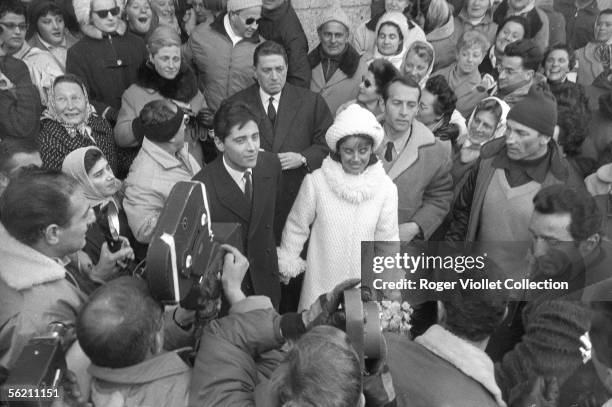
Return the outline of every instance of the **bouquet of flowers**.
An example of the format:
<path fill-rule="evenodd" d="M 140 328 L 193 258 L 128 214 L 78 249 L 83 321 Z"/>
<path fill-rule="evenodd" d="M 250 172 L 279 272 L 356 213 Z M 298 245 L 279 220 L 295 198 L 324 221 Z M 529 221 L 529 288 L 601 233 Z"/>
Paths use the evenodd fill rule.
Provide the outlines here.
<path fill-rule="evenodd" d="M 397 301 L 382 300 L 384 301 L 378 302 L 381 318 L 381 323 L 383 331 L 394 332 L 410 336 L 411 318 L 413 310 L 409 303 L 405 301 L 401 303 Z"/>

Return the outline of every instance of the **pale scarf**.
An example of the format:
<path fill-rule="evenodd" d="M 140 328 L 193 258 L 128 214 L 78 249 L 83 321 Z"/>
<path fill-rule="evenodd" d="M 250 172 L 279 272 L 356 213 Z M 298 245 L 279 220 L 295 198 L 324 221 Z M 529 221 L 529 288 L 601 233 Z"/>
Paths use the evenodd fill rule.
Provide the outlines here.
<path fill-rule="evenodd" d="M 382 58 L 392 63 L 396 69 L 400 69 L 407 51 L 408 49 L 408 39 L 409 29 L 406 17 L 401 12 L 387 12 L 382 15 L 377 25 L 375 33 L 377 37 L 382 26 L 386 23 L 390 23 L 394 26 L 399 27 L 400 33 L 403 39 L 401 48 L 393 55 L 383 55 L 379 52 L 377 44 L 377 39 L 375 39 L 373 51 L 374 59 Z"/>
<path fill-rule="evenodd" d="M 409 53 L 414 47 L 419 46 L 425 46 L 429 48 L 432 52 L 432 58 L 430 62 L 426 73 L 423 77 L 419 82 L 419 85 L 422 91 L 424 89 L 427 81 L 433 72 L 433 68 L 435 63 L 435 53 L 433 47 L 429 42 L 423 41 L 414 41 L 410 46 L 406 52 L 400 68 L 400 73 L 403 74 L 405 69 L 405 65 L 406 61 L 405 60 Z"/>
<path fill-rule="evenodd" d="M 86 170 L 84 161 L 86 153 L 90 150 L 97 150 L 101 152 L 101 150 L 94 146 L 89 146 L 76 149 L 66 156 L 62 165 L 62 172 L 75 178 L 83 190 L 83 195 L 89 202 L 92 207 L 112 201 L 119 207 L 117 200 L 112 196 L 103 195 L 95 186 L 92 182 Z M 116 180 L 118 190 L 121 184 L 119 180 Z"/>
<path fill-rule="evenodd" d="M 92 132 L 91 128 L 88 123 L 91 116 L 96 113 L 94 107 L 90 104 L 87 92 L 84 86 L 79 85 L 82 89 L 86 105 L 85 112 L 82 120 L 76 124 L 65 122 L 61 117 L 57 109 L 55 102 L 55 90 L 56 82 L 49 92 L 48 105 L 42 115 L 41 119 L 49 119 L 58 122 L 67 132 L 70 137 L 73 138 L 80 135 L 82 137 L 87 137 L 95 143 L 95 141 L 91 134 Z"/>
<path fill-rule="evenodd" d="M 465 164 L 476 160 L 480 155 L 480 149 L 482 145 L 493 139 L 504 137 L 506 129 L 506 122 L 510 107 L 506 102 L 496 97 L 487 97 L 480 102 L 481 105 L 484 101 L 495 100 L 501 108 L 501 114 L 496 127 L 491 138 L 486 140 L 476 140 L 470 136 L 470 129 L 475 116 L 478 110 L 478 105 L 474 110 L 471 115 L 467 125 L 468 135 L 460 151 L 460 161 Z"/>

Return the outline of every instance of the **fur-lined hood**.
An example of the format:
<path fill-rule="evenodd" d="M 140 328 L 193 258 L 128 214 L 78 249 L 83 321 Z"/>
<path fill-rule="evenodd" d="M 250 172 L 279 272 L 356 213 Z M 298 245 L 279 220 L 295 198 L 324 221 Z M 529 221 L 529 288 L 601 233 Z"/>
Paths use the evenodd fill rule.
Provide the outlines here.
<path fill-rule="evenodd" d="M 352 78 L 359 68 L 360 56 L 351 44 L 347 43 L 347 48 L 341 56 L 338 67 L 347 77 Z M 321 63 L 323 51 L 320 44 L 315 49 L 308 54 L 308 59 L 311 70 L 313 69 Z"/>
<path fill-rule="evenodd" d="M 198 91 L 196 77 L 192 70 L 183 62 L 179 72 L 175 78 L 171 80 L 161 77 L 148 60 L 138 69 L 137 84 L 141 87 L 154 90 L 160 93 L 163 97 L 188 103 L 195 97 Z"/>
<path fill-rule="evenodd" d="M 321 168 L 322 173 L 326 182 L 332 191 L 339 197 L 351 203 L 356 204 L 370 200 L 380 191 L 385 183 L 392 184 L 391 180 L 386 174 L 380 161 L 368 166 L 362 174 L 357 175 L 349 174 L 344 171 L 340 162 L 335 161 L 329 156 L 324 159 Z"/>

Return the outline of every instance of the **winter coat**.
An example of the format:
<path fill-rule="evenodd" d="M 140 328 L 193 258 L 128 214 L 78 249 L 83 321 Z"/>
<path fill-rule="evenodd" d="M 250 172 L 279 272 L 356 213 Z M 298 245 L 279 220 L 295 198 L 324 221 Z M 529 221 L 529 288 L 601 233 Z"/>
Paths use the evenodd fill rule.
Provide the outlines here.
<path fill-rule="evenodd" d="M 589 130 L 585 139 L 582 145 L 582 155 L 593 159 L 599 163 L 605 158 L 604 156 L 604 152 L 611 153 L 605 150 L 612 148 L 612 118 L 604 112 L 603 112 L 598 109 L 592 113 L 589 123 Z"/>
<path fill-rule="evenodd" d="M 356 30 L 354 31 L 351 43 L 357 52 L 362 55 L 369 51 L 373 51 L 375 46 L 377 33 L 377 28 L 380 18 L 385 14 L 382 14 L 358 26 Z M 407 19 L 408 29 L 408 33 L 404 37 L 404 47 L 407 49 L 415 41 L 426 41 L 425 34 L 421 28 L 413 22 Z"/>
<path fill-rule="evenodd" d="M 257 32 L 265 39 L 274 41 L 282 45 L 286 49 L 288 60 L 287 81 L 294 85 L 308 88 L 311 83 L 311 72 L 308 66 L 308 42 L 301 23 L 296 13 L 289 0 L 283 2 L 278 8 L 271 10 L 263 9 Z"/>
<path fill-rule="evenodd" d="M 416 407 L 443 407 L 447 406 L 462 407 L 506 407 L 501 397 L 501 391 L 495 381 L 493 362 L 485 352 L 437 324 L 432 326 L 423 334 L 412 341 L 406 336 L 395 334 L 386 334 L 388 352 L 387 361 L 393 379 L 398 405 Z"/>
<path fill-rule="evenodd" d="M 304 280 L 298 310 L 307 309 L 318 296 L 331 290 L 339 283 L 349 278 L 359 278 L 361 274 L 361 241 L 399 241 L 397 214 L 397 188 L 386 174 L 380 162 L 370 165 L 361 175 L 353 175 L 345 172 L 341 164 L 327 157 L 320 169 L 306 176 L 285 225 L 280 248 L 278 252 L 280 274 L 286 277 L 295 277 L 305 269 Z M 306 264 L 299 257 L 308 238 L 309 240 Z"/>
<path fill-rule="evenodd" d="M 434 72 L 450 65 L 456 60 L 456 44 L 457 42 L 453 35 L 455 28 L 455 18 L 451 15 L 448 21 L 443 25 L 426 34 L 426 41 L 431 44 L 434 50 L 435 60 L 433 67 Z"/>
<path fill-rule="evenodd" d="M 222 13 L 210 24 L 206 23 L 198 25 L 182 48 L 184 58 L 194 67 L 199 79 L 200 87 L 203 91 L 208 106 L 216 111 L 223 100 L 236 93 L 248 87 L 254 83 L 254 76 L 253 57 L 254 51 L 260 40 L 256 33 L 250 38 L 244 38 L 234 46 L 224 27 L 224 18 L 227 13 Z"/>
<path fill-rule="evenodd" d="M 386 167 L 387 173 L 397 187 L 399 199 L 398 204 L 398 220 L 399 224 L 414 222 L 418 224 L 422 231 L 424 239 L 428 239 L 443 221 L 449 210 L 453 195 L 453 186 L 450 172 L 452 165 L 449 142 L 436 139 L 432 132 L 424 125 L 416 120 L 412 121 L 412 134 L 406 146 L 390 167 Z M 386 140 L 377 152 L 379 158 L 384 161 L 385 146 Z"/>
<path fill-rule="evenodd" d="M 367 71 L 367 65 L 365 60 L 359 57 L 359 55 L 350 44 L 346 44 L 348 48 L 342 56 L 338 68 L 326 83 L 322 66 L 320 54 L 320 45 L 316 48 L 308 55 L 308 59 L 312 72 L 312 78 L 310 84 L 310 90 L 321 95 L 330 108 L 331 112 L 335 113 L 342 104 L 357 97 L 362 77 Z"/>
<path fill-rule="evenodd" d="M 40 132 L 37 138 L 40 148 L 40 153 L 44 168 L 55 169 L 61 171 L 63 161 L 67 155 L 78 148 L 94 145 L 100 148 L 110 165 L 112 170 L 116 173 L 118 169 L 117 148 L 113 137 L 112 130 L 108 122 L 96 114 L 92 114 L 86 124 L 91 128 L 91 136 L 81 134 L 71 137 L 64 127 L 59 122 L 46 118 L 42 119 Z"/>
<path fill-rule="evenodd" d="M 66 65 L 66 59 L 60 59 L 54 54 L 51 51 L 43 42 L 39 34 L 37 33 L 31 37 L 28 42 L 32 47 L 35 47 L 50 53 L 54 58 L 60 67 L 65 71 Z M 65 29 L 66 47 L 66 57 L 67 55 L 67 50 L 77 43 L 79 39 L 72 34 L 68 29 Z"/>
<path fill-rule="evenodd" d="M 532 39 L 537 44 L 541 52 L 545 51 L 549 44 L 550 33 L 549 24 L 549 20 L 545 12 L 537 7 L 535 7 L 525 13 L 519 14 L 527 19 L 530 29 L 530 36 L 525 38 Z M 493 15 L 493 21 L 499 25 L 510 15 L 509 12 L 508 0 L 503 0 L 496 10 Z"/>
<path fill-rule="evenodd" d="M 487 89 L 482 83 L 482 79 L 478 69 L 471 73 L 469 77 L 460 77 L 456 72 L 457 64 L 453 64 L 431 75 L 444 77 L 448 84 L 455 94 L 457 98 L 456 107 L 463 117 L 469 117 L 478 103 L 488 96 Z"/>
<path fill-rule="evenodd" d="M 575 53 L 578 66 L 576 82 L 586 87 L 592 84 L 597 77 L 604 71 L 603 64 L 595 58 L 595 51 L 599 43 L 589 42 L 585 47 L 578 49 Z"/>
<path fill-rule="evenodd" d="M 55 321 L 67 323 L 75 323 L 79 309 L 86 299 L 85 294 L 67 281 L 65 269 L 59 263 L 13 238 L 0 223 L 0 256 L 1 260 L 0 265 L 0 365 L 11 369 L 27 343 L 32 337 L 47 333 L 48 324 Z"/>
<path fill-rule="evenodd" d="M 474 30 L 478 31 L 484 35 L 488 40 L 490 45 L 494 43 L 497 30 L 499 23 L 494 22 L 491 8 L 488 9 L 481 22 L 475 26 L 471 24 L 465 6 L 454 19 L 455 20 L 453 36 L 452 37 L 454 44 L 457 44 L 464 32 Z"/>
<path fill-rule="evenodd" d="M 464 186 L 456 200 L 455 205 L 452 211 L 453 220 L 444 240 L 473 242 L 477 238 L 481 220 L 481 214 L 486 194 L 496 169 L 492 164 L 497 155 L 506 155 L 505 139 L 501 138 L 487 143 L 482 147 L 478 164 L 471 168 Z M 550 167 L 542 187 L 562 183 L 584 189 L 584 184 L 581 178 L 571 169 L 566 161 L 560 156 L 559 147 L 552 141 Z"/>
<path fill-rule="evenodd" d="M 549 45 L 564 44 L 566 43 L 566 23 L 565 18 L 562 13 L 561 13 L 554 8 L 553 0 L 536 0 L 536 6 L 547 15 L 549 22 Z"/>
<path fill-rule="evenodd" d="M 37 88 L 39 92 L 41 103 L 46 106 L 49 93 L 56 78 L 64 74 L 64 70 L 53 56 L 47 51 L 38 48 L 32 47 L 25 41 L 22 48 L 12 56 L 25 62 L 29 69 L 32 82 Z"/>
<path fill-rule="evenodd" d="M 0 139 L 7 137 L 29 139 L 34 139 L 38 134 L 40 126 L 41 105 L 40 96 L 37 88 L 32 84 L 27 65 L 22 61 L 10 56 L 0 56 L 0 71 L 13 83 L 14 87 L 10 89 L 0 90 L 0 111 L 3 112 L 0 116 Z"/>
<path fill-rule="evenodd" d="M 114 35 L 101 39 L 85 37 L 68 50 L 66 65 L 66 71 L 82 78 L 88 87 L 89 97 L 97 112 L 103 115 L 106 108 L 110 107 L 117 110 L 121 107 L 121 98 L 125 90 L 137 80 L 137 73 L 139 68 L 144 62 L 148 55 L 144 42 L 141 38 L 126 31 L 124 35 Z"/>
<path fill-rule="evenodd" d="M 114 130 L 114 136 L 119 146 L 128 147 L 141 144 L 143 140 L 137 140 L 132 129 L 132 121 L 138 117 L 143 107 L 149 102 L 165 98 L 173 100 L 182 107 L 188 108 L 194 115 L 207 106 L 202 94 L 197 87 L 197 79 L 191 69 L 186 65 L 182 65 L 179 73 L 174 80 L 167 80 L 161 77 L 152 67 L 145 63 L 139 68 L 137 81 L 133 84 L 123 93 L 121 105 Z M 199 139 L 206 137 L 207 130 L 190 124 L 186 129 L 186 140 L 190 145 L 190 152 L 198 161 L 202 162 L 201 148 L 199 148 Z"/>
<path fill-rule="evenodd" d="M 565 19 L 566 35 L 567 44 L 573 49 L 576 50 L 585 46 L 590 42 L 594 40 L 594 32 L 593 28 L 600 10 L 596 0 L 591 1 L 587 7 L 577 9 L 575 0 L 556 0 L 554 6 L 556 10 L 562 13 Z"/>

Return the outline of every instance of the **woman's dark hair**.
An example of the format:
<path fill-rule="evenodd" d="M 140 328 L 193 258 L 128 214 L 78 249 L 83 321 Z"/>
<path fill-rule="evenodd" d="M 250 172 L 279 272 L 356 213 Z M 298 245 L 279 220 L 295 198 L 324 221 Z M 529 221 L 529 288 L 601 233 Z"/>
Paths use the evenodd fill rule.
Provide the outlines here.
<path fill-rule="evenodd" d="M 499 25 L 496 33 L 496 37 L 501 31 L 505 25 L 509 22 L 514 22 L 521 25 L 522 26 L 524 30 L 524 34 L 523 38 L 530 38 L 531 34 L 529 26 L 529 24 L 526 18 L 521 16 L 509 16 Z"/>
<path fill-rule="evenodd" d="M 2 0 L 0 3 L 0 18 L 4 17 L 6 14 L 11 13 L 22 16 L 26 17 L 27 22 L 27 15 L 26 8 L 20 1 L 16 0 Z"/>
<path fill-rule="evenodd" d="M 382 92 L 385 87 L 387 83 L 399 75 L 399 72 L 392 63 L 384 59 L 380 58 L 375 60 L 368 66 L 368 70 L 372 73 L 374 77 L 376 89 L 376 94 L 382 95 Z"/>
<path fill-rule="evenodd" d="M 563 109 L 574 110 L 584 116 L 587 124 L 590 118 L 590 110 L 588 106 L 589 102 L 588 98 L 584 89 L 581 85 L 567 81 L 559 84 L 554 84 L 550 86 L 552 92 L 555 97 L 557 104 L 557 110 L 559 111 Z"/>
<path fill-rule="evenodd" d="M 569 45 L 561 43 L 563 44 L 556 44 L 549 47 L 545 52 L 540 66 L 544 67 L 546 61 L 551 52 L 557 50 L 561 50 L 565 51 L 568 55 L 569 65 L 569 69 L 572 70 L 575 68 L 576 61 L 576 57 L 573 49 Z"/>
<path fill-rule="evenodd" d="M 30 39 L 38 30 L 38 20 L 48 14 L 55 16 L 62 16 L 65 21 L 66 19 L 66 12 L 57 4 L 51 1 L 41 1 L 33 4 L 29 11 L 28 16 L 29 26 L 28 30 L 26 34 L 26 39 Z"/>
<path fill-rule="evenodd" d="M 89 173 L 94 166 L 100 159 L 104 157 L 101 151 L 97 149 L 90 149 L 85 153 L 84 160 L 84 166 L 86 173 L 90 174 Z"/>
<path fill-rule="evenodd" d="M 433 106 L 434 111 L 436 115 L 441 115 L 446 121 L 450 120 L 452 114 L 456 107 L 457 98 L 453 90 L 449 86 L 447 80 L 442 76 L 438 75 L 428 79 L 425 86 L 426 90 L 436 96 L 436 99 Z"/>
<path fill-rule="evenodd" d="M 374 142 L 371 136 L 364 134 L 355 134 L 353 135 L 346 136 L 337 141 L 336 146 L 336 151 L 330 153 L 330 157 L 335 161 L 341 163 L 341 159 L 339 151 L 341 146 L 348 138 L 353 137 L 359 137 L 367 141 L 373 149 Z M 367 166 L 369 166 L 377 162 L 378 160 L 374 151 L 372 151 Z"/>

